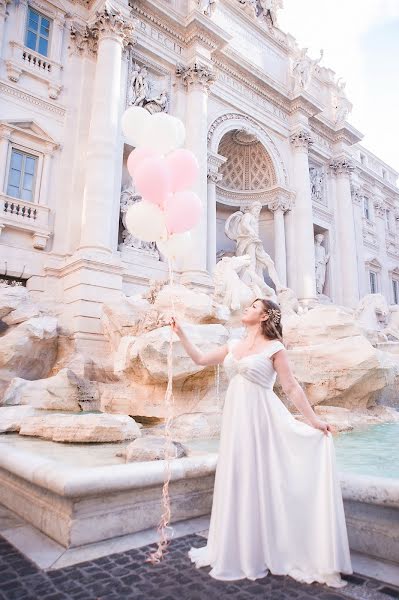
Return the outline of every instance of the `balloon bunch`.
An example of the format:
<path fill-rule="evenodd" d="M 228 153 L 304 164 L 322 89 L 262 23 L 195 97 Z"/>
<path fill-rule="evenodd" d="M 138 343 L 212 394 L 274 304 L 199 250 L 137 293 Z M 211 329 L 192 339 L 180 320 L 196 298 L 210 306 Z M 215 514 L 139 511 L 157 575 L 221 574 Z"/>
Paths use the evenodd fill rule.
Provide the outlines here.
<path fill-rule="evenodd" d="M 130 154 L 127 161 L 127 167 L 137 191 L 142 197 L 142 201 L 130 206 L 125 216 L 126 227 L 132 235 L 144 241 L 156 242 L 159 249 L 168 258 L 169 282 L 173 286 L 173 271 L 171 267 L 171 260 L 183 254 L 190 241 L 190 230 L 197 225 L 201 216 L 201 202 L 198 196 L 188 189 L 194 184 L 199 172 L 198 160 L 191 151 L 181 148 L 185 139 L 185 127 L 181 120 L 164 113 L 151 114 L 145 109 L 138 107 L 129 107 L 122 116 L 122 129 L 127 140 L 135 148 Z M 168 529 L 173 535 L 173 528 L 169 526 L 171 515 L 169 488 L 171 476 L 171 459 L 175 458 L 171 429 L 173 418 L 173 333 L 171 328 L 168 355 L 168 382 L 165 394 L 165 407 L 166 415 L 164 435 L 165 439 L 164 455 L 165 463 L 165 473 L 162 495 L 163 512 L 157 529 L 160 536 L 157 549 L 149 554 L 146 561 L 154 564 L 159 563 L 169 542 L 167 534 Z M 176 314 L 172 295 L 172 315 Z"/>
<path fill-rule="evenodd" d="M 127 161 L 127 168 L 133 180 L 136 190 L 142 197 L 142 201 L 131 206 L 126 213 L 125 220 L 127 228 L 132 235 L 144 241 L 155 242 L 162 253 L 169 259 L 181 256 L 190 242 L 190 230 L 198 224 L 201 216 L 201 202 L 199 197 L 189 189 L 196 181 L 199 171 L 198 161 L 192 152 L 181 147 L 185 139 L 185 128 L 183 122 L 175 117 L 164 113 L 150 114 L 146 109 L 139 107 L 129 107 L 122 116 L 122 129 L 127 140 L 135 148 L 130 154 Z"/>

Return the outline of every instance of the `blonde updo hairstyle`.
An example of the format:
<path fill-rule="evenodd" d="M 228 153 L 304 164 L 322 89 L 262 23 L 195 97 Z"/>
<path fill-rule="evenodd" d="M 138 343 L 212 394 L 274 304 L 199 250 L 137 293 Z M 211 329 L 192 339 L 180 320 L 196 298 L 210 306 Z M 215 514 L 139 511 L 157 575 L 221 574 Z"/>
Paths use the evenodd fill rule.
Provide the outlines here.
<path fill-rule="evenodd" d="M 261 329 L 263 336 L 271 340 L 277 339 L 283 342 L 283 336 L 281 320 L 281 310 L 279 306 L 274 302 L 268 299 L 262 298 L 258 298 L 254 301 L 260 301 L 263 305 L 265 312 L 270 317 L 265 321 L 261 321 Z"/>

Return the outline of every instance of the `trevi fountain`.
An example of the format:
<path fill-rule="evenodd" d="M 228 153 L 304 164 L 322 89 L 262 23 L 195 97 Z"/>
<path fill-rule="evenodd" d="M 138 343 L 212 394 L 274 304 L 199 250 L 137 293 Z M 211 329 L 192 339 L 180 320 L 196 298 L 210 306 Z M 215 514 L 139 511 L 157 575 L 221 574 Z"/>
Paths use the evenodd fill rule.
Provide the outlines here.
<path fill-rule="evenodd" d="M 284 340 L 296 377 L 318 415 L 332 425 L 351 551 L 399 566 L 399 254 L 397 173 L 359 143 L 364 135 L 348 122 L 352 106 L 341 78 L 323 64 L 324 54 L 314 58 L 278 25 L 282 1 L 232 0 L 157 0 L 101 2 L 0 1 L 0 110 L 0 172 L 2 207 L 0 227 L 0 502 L 55 546 L 48 564 L 57 567 L 129 548 L 134 534 L 148 541 L 160 520 L 164 467 L 164 435 L 171 315 L 176 314 L 201 350 L 208 350 L 242 334 L 239 311 L 258 296 L 271 298 L 281 306 Z M 127 158 L 133 149 L 121 132 L 120 116 L 128 106 L 138 106 L 154 114 L 169 113 L 185 122 L 187 147 L 199 160 L 199 177 L 194 189 L 202 201 L 202 218 L 193 235 L 193 246 L 174 266 L 173 282 L 169 278 L 165 258 L 155 242 L 144 242 L 127 231 L 126 211 L 141 200 L 127 174 Z M 170 488 L 171 524 L 182 531 L 206 530 L 210 512 L 226 380 L 223 369 L 194 365 L 175 336 L 172 341 L 173 383 L 172 459 Z M 41 53 L 24 43 L 28 21 L 47 20 L 51 36 L 41 39 Z M 277 379 L 276 392 L 298 419 L 302 418 L 284 396 Z M 1 532 L 18 547 L 17 529 Z"/>

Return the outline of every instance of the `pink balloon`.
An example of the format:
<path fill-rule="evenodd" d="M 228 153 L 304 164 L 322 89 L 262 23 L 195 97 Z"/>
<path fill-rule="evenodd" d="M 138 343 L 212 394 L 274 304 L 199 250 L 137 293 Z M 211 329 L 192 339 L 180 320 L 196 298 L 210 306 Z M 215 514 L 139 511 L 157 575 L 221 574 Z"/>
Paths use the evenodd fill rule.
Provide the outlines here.
<path fill-rule="evenodd" d="M 178 192 L 169 196 L 165 204 L 165 222 L 169 234 L 182 233 L 191 229 L 199 222 L 202 210 L 200 198 L 193 192 L 189 190 Z"/>
<path fill-rule="evenodd" d="M 144 147 L 138 147 L 133 150 L 129 155 L 127 162 L 127 168 L 131 176 L 135 177 L 137 167 L 141 164 L 144 159 L 155 157 L 157 154 L 154 150 Z"/>
<path fill-rule="evenodd" d="M 172 191 L 174 192 L 181 191 L 192 186 L 199 174 L 199 165 L 196 157 L 190 150 L 184 149 L 177 149 L 171 153 L 165 158 L 171 172 L 172 182 Z"/>
<path fill-rule="evenodd" d="M 171 191 L 171 177 L 169 169 L 164 158 L 155 156 L 150 158 L 143 159 L 135 170 L 134 183 L 138 193 L 147 201 L 157 205 L 162 208 L 167 198 Z"/>

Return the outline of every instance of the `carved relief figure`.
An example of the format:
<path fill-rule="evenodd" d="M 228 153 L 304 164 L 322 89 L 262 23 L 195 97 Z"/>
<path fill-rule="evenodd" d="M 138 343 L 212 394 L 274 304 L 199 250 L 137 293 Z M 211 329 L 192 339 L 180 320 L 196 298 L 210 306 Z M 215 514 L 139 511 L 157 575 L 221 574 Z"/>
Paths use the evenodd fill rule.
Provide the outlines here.
<path fill-rule="evenodd" d="M 277 11 L 283 8 L 283 0 L 258 0 L 258 16 L 260 12 L 265 19 L 270 20 L 271 24 L 275 27 L 277 26 Z"/>
<path fill-rule="evenodd" d="M 313 200 L 320 202 L 324 202 L 324 179 L 325 175 L 323 171 L 315 167 L 310 167 L 309 170 L 311 189 L 311 195 Z"/>
<path fill-rule="evenodd" d="M 135 63 L 131 73 L 128 97 L 128 106 L 137 106 L 146 108 L 150 113 L 165 111 L 167 111 L 168 105 L 168 98 L 167 91 L 163 90 L 160 95 L 154 96 L 151 95 L 151 84 L 149 78 L 148 72 L 146 67 L 140 67 Z"/>
<path fill-rule="evenodd" d="M 324 238 L 324 234 L 317 234 L 315 237 L 315 268 L 316 290 L 318 294 L 323 294 L 323 289 L 325 284 L 326 270 L 326 266 L 329 260 L 330 256 L 322 245 Z"/>

